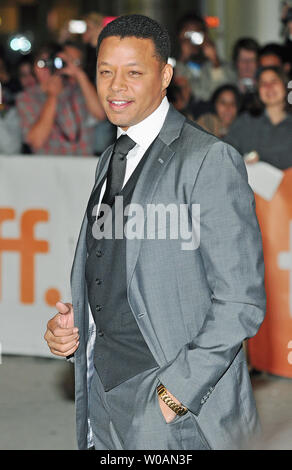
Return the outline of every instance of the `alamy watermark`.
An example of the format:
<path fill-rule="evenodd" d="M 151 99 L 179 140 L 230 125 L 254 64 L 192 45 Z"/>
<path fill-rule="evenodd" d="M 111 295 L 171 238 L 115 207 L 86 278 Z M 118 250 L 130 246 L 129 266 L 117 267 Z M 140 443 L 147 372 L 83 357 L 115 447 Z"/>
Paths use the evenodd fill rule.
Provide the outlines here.
<path fill-rule="evenodd" d="M 112 207 L 106 204 L 97 205 L 93 208 L 92 215 L 96 220 L 92 227 L 92 234 L 95 239 L 99 240 L 103 238 L 108 239 L 120 239 L 125 238 L 129 240 L 139 239 L 156 240 L 180 240 L 182 250 L 194 250 L 198 248 L 200 244 L 200 204 L 179 204 L 169 203 L 167 206 L 161 203 L 157 204 L 147 204 L 146 207 L 139 204 L 131 203 L 124 207 L 123 202 L 123 196 L 116 196 L 114 208 L 115 218 L 112 217 Z"/>

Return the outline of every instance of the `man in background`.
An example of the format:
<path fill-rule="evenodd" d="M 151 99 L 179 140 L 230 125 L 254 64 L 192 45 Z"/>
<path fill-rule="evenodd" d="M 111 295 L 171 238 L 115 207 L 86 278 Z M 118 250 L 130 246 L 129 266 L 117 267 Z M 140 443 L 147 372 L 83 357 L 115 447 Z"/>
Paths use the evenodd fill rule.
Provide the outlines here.
<path fill-rule="evenodd" d="M 16 103 L 20 118 L 24 142 L 30 146 L 32 153 L 50 155 L 93 155 L 93 136 L 92 117 L 103 119 L 104 113 L 97 96 L 96 91 L 81 66 L 81 52 L 68 43 L 61 52 L 49 47 L 43 47 L 36 55 L 34 63 L 34 73 L 38 83 L 18 95 Z"/>

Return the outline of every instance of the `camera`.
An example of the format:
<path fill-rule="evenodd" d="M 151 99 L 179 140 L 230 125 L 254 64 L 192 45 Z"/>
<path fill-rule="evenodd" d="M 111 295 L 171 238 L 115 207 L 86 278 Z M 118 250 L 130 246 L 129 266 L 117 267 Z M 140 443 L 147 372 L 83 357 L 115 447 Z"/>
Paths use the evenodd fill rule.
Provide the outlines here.
<path fill-rule="evenodd" d="M 85 33 L 87 28 L 86 23 L 85 21 L 79 20 L 70 20 L 69 23 L 68 29 L 71 34 L 83 34 Z"/>
<path fill-rule="evenodd" d="M 243 85 L 248 93 L 254 93 L 256 88 L 254 83 L 253 79 L 249 78 L 242 78 L 240 81 L 241 85 Z"/>
<path fill-rule="evenodd" d="M 42 68 L 48 68 L 52 74 L 59 70 L 60 70 L 66 67 L 67 65 L 65 61 L 60 57 L 59 56 L 55 56 L 46 60 L 44 59 L 39 59 L 37 62 L 37 67 Z"/>
<path fill-rule="evenodd" d="M 204 33 L 195 31 L 188 31 L 183 35 L 188 39 L 189 39 L 192 44 L 198 46 L 203 44 L 204 40 Z"/>

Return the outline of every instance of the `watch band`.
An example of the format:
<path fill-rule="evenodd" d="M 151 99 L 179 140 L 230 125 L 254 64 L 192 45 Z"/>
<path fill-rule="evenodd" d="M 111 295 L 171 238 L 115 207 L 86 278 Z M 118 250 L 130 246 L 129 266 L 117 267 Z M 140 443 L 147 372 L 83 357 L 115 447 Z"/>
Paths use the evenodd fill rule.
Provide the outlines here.
<path fill-rule="evenodd" d="M 161 383 L 157 388 L 157 393 L 164 403 L 178 415 L 181 416 L 185 415 L 188 411 L 188 410 L 185 406 L 177 404 L 168 394 L 166 388 Z"/>

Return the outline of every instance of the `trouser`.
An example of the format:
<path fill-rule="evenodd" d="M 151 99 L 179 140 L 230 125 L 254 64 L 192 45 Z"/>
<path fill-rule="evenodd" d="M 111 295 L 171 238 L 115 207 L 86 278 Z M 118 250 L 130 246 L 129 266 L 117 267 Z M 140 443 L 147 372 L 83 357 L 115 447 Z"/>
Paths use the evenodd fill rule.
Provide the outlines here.
<path fill-rule="evenodd" d="M 176 416 L 171 423 L 166 423 L 160 408 L 156 388 L 159 383 L 156 374 L 158 367 L 139 374 L 117 386 L 109 391 L 105 392 L 98 374 L 95 368 L 90 387 L 89 396 L 89 414 L 93 437 L 93 443 L 96 450 L 206 450 L 210 448 L 200 429 L 195 416 L 190 411 L 183 416 Z"/>

